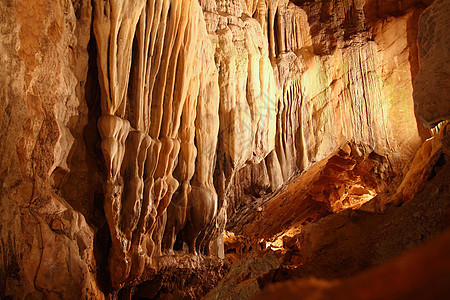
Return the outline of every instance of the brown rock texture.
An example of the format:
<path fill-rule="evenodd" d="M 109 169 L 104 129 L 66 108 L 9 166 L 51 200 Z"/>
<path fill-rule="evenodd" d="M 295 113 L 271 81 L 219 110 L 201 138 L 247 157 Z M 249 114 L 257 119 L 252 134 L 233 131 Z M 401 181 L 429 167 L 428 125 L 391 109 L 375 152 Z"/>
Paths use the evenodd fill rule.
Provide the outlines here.
<path fill-rule="evenodd" d="M 339 281 L 329 281 L 314 279 L 306 279 L 281 283 L 267 288 L 264 292 L 257 295 L 252 299 L 294 299 L 300 297 L 304 299 L 403 299 L 422 299 L 426 298 L 441 299 L 447 299 L 449 290 L 448 283 L 450 279 L 449 272 L 450 262 L 447 254 L 450 249 L 450 233 L 447 231 L 436 239 L 419 248 L 413 250 L 393 261 L 369 271 L 348 279 Z"/>
<path fill-rule="evenodd" d="M 295 247 L 295 236 L 313 240 L 306 232 L 327 218 L 349 214 L 349 209 L 361 208 L 369 214 L 384 212 L 388 206 L 412 203 L 438 172 L 448 171 L 447 134 L 448 94 L 438 92 L 448 87 L 448 35 L 448 1 L 437 0 L 420 16 L 431 1 L 407 0 L 306 0 L 6 0 L 0 4 L 0 297 L 72 299 L 151 297 L 195 299 L 204 295 L 227 273 L 224 251 L 235 251 L 238 258 L 250 249 L 281 248 L 285 242 Z M 280 267 L 278 253 L 261 269 L 250 274 L 251 294 L 258 292 L 256 274 Z M 422 144 L 432 134 L 416 121 L 416 116 L 429 127 L 440 122 L 438 135 Z M 237 236 L 234 247 L 222 236 L 225 228 Z M 380 228 L 367 226 L 368 236 Z M 230 297 L 238 290 L 225 288 Z"/>
<path fill-rule="evenodd" d="M 298 172 L 327 157 L 349 141 L 354 143 L 363 156 L 373 152 L 386 158 L 397 173 L 403 168 L 421 144 L 421 138 L 426 136 L 416 121 L 413 113 L 412 88 L 411 82 L 417 72 L 418 65 L 416 39 L 418 18 L 425 3 L 410 2 L 392 9 L 383 9 L 373 2 L 305 1 L 290 2 L 286 1 L 259 1 L 259 4 L 246 12 L 243 4 L 242 15 L 251 15 L 261 23 L 262 33 L 267 40 L 271 63 L 277 84 L 278 93 L 274 97 L 267 91 L 266 95 L 276 103 L 276 131 L 273 150 L 261 161 L 257 160 L 236 171 L 224 171 L 225 179 L 230 172 L 231 188 L 224 188 L 228 196 L 228 215 L 232 216 L 235 209 L 252 201 L 252 197 L 258 197 L 277 188 Z M 235 34 L 237 22 L 233 32 L 234 45 L 239 45 L 239 36 Z M 234 11 L 236 4 L 227 14 L 239 14 Z M 208 24 L 215 18 L 206 19 Z M 246 18 L 246 22 L 254 21 Z"/>
<path fill-rule="evenodd" d="M 86 1 L 73 3 L 69 1 L 5 1 L 0 4 L 0 25 L 1 81 L 0 172 L 1 195 L 0 232 L 1 244 L 0 297 L 11 296 L 18 299 L 28 298 L 103 298 L 95 279 L 97 265 L 94 256 L 94 231 L 88 224 L 83 214 L 76 210 L 64 199 L 56 188 L 59 174 L 67 174 L 70 170 L 69 162 L 80 138 L 87 115 L 83 86 L 86 79 L 88 60 L 87 45 L 90 38 L 91 8 Z"/>
<path fill-rule="evenodd" d="M 440 0 L 435 2 L 420 16 L 419 27 L 419 33 L 418 37 L 420 46 L 420 57 L 421 67 L 414 82 L 414 90 L 415 112 L 424 123 L 431 127 L 450 118 L 450 101 L 448 93 L 444 92 L 450 86 L 450 79 L 448 75 L 448 71 L 450 62 L 450 36 L 448 32 L 450 23 L 450 3 L 444 0 Z"/>
<path fill-rule="evenodd" d="M 335 214 L 331 214 L 311 224 L 301 224 L 291 221 L 284 223 L 289 217 L 284 215 L 278 220 L 269 217 L 266 224 L 263 218 L 255 222 L 259 227 L 251 227 L 253 222 L 243 228 L 252 228 L 252 234 L 260 230 L 260 236 L 264 239 L 262 243 L 268 247 L 259 248 L 253 243 L 254 251 L 247 254 L 241 250 L 241 258 L 234 261 L 228 274 L 221 280 L 216 288 L 207 294 L 206 299 L 235 299 L 236 294 L 241 299 L 259 298 L 270 299 L 291 299 L 301 297 L 308 299 L 316 299 L 316 291 L 324 299 L 332 299 L 335 292 L 337 297 L 354 297 L 364 299 L 403 297 L 414 294 L 416 290 L 421 292 L 421 298 L 428 287 L 439 287 L 435 292 L 439 299 L 444 299 L 449 290 L 448 286 L 450 275 L 449 269 L 440 265 L 440 261 L 446 264 L 446 258 L 440 256 L 448 249 L 448 231 L 450 224 L 450 195 L 449 184 L 450 180 L 449 147 L 450 127 L 446 126 L 431 140 L 436 146 L 436 154 L 427 158 L 423 171 L 423 177 L 414 179 L 416 190 L 413 199 L 401 206 L 392 199 L 383 209 L 372 210 L 381 202 L 377 197 L 356 210 L 348 209 Z M 386 263 L 407 251 L 433 239 L 447 230 L 446 238 L 429 247 L 418 257 L 407 254 L 399 263 Z M 372 281 L 369 286 L 346 286 L 351 282 L 362 282 Z M 429 146 L 426 142 L 413 160 L 416 161 Z M 381 291 L 374 287 L 379 284 L 386 287 L 389 291 Z M 277 232 L 283 238 L 273 239 L 271 232 Z M 280 284 L 271 284 L 295 279 L 292 283 Z M 389 275 L 393 283 L 385 279 L 385 274 L 394 273 Z M 284 211 L 297 215 L 291 207 Z M 420 259 L 420 266 L 415 265 L 415 259 Z M 410 172 L 415 174 L 414 162 Z M 368 269 L 367 274 L 355 276 Z M 408 174 L 403 183 L 410 181 Z M 396 198 L 398 194 L 392 193 L 391 198 Z M 253 237 L 244 231 L 243 236 Z M 426 270 L 426 265 L 430 265 L 430 270 Z M 272 201 L 278 201 L 275 196 Z M 340 282 L 332 280 L 347 280 Z M 302 281 L 297 279 L 306 278 Z"/>

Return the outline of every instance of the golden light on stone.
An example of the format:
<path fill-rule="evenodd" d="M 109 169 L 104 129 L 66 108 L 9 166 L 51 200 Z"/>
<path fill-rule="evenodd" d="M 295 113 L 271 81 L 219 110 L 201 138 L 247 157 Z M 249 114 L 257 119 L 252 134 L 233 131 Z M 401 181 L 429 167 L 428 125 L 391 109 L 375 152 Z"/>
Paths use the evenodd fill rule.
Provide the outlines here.
<path fill-rule="evenodd" d="M 224 299 L 249 299 L 270 283 L 299 277 L 312 276 L 330 279 L 354 276 L 436 236 L 448 225 L 449 127 L 449 1 L 333 0 L 12 0 L 0 3 L 0 298 L 125 299 Z M 341 286 L 370 290 L 369 280 L 355 278 L 339 281 L 312 280 L 313 290 L 332 290 Z M 428 275 L 426 268 L 414 278 L 399 274 L 406 285 Z M 448 254 L 443 254 L 429 270 L 440 270 Z M 434 299 L 430 293 L 439 289 L 428 288 L 425 295 Z M 421 282 L 407 290 L 412 295 Z M 423 284 L 440 282 L 433 277 Z"/>

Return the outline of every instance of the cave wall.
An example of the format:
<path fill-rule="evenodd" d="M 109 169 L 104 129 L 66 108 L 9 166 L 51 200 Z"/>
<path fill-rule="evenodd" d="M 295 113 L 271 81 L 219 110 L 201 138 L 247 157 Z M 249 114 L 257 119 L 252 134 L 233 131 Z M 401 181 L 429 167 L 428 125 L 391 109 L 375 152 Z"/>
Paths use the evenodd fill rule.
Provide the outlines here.
<path fill-rule="evenodd" d="M 95 278 L 96 266 L 93 249 L 94 231 L 87 223 L 84 215 L 70 206 L 53 185 L 59 175 L 70 171 L 69 165 L 75 146 L 83 142 L 82 131 L 87 119 L 87 107 L 84 97 L 84 83 L 86 79 L 88 60 L 87 46 L 90 38 L 91 10 L 87 1 L 74 3 L 70 1 L 3 1 L 0 6 L 1 28 L 1 128 L 0 180 L 1 184 L 1 240 L 0 289 L 2 299 L 6 295 L 16 298 L 38 297 L 102 297 Z"/>
<path fill-rule="evenodd" d="M 238 54 L 243 53 L 244 65 L 251 63 L 252 51 L 248 41 L 259 35 L 267 44 L 268 50 L 266 54 L 270 59 L 276 84 L 276 93 L 262 90 L 262 99 L 269 97 L 269 104 L 275 103 L 276 110 L 267 104 L 270 113 L 274 113 L 275 131 L 274 140 L 266 150 L 269 154 L 261 161 L 254 149 L 253 156 L 247 156 L 247 164 L 242 167 L 236 161 L 234 169 L 227 164 L 223 167 L 225 178 L 231 177 L 230 184 L 224 188 L 228 201 L 228 215 L 232 216 L 234 211 L 254 199 L 275 190 L 295 174 L 322 160 L 349 141 L 355 143 L 363 156 L 373 152 L 386 158 L 396 173 L 400 173 L 428 134 L 416 120 L 413 112 L 412 81 L 419 67 L 416 41 L 418 17 L 425 3 L 415 2 L 403 3 L 400 7 L 380 8 L 371 1 L 342 2 L 338 1 L 297 1 L 296 5 L 288 1 L 261 1 L 256 4 L 237 1 L 218 3 L 216 7 L 204 4 L 207 24 L 213 23 L 214 27 L 207 29 L 213 37 L 225 35 L 224 30 L 233 32 L 233 44 Z M 241 93 L 247 93 L 247 101 L 251 107 L 252 85 L 247 85 Z M 240 20 L 252 24 L 258 21 L 257 32 L 253 33 L 253 26 L 241 24 Z M 244 80 L 251 80 L 251 74 L 237 70 Z M 250 37 L 246 37 L 244 46 L 241 38 L 250 31 Z M 229 72 L 221 68 L 218 73 Z M 224 162 L 228 157 L 225 149 Z M 240 134 L 236 136 L 239 140 L 243 140 Z M 262 115 L 272 121 L 271 116 Z"/>
<path fill-rule="evenodd" d="M 228 218 L 254 198 L 275 191 L 293 176 L 327 157 L 348 142 L 352 142 L 362 157 L 374 153 L 385 158 L 396 174 L 400 174 L 428 133 L 416 121 L 413 110 L 412 83 L 419 66 L 416 38 L 419 15 L 429 2 L 415 1 L 329 1 L 245 0 L 226 1 L 188 0 L 126 1 L 114 0 L 44 1 L 12 0 L 0 3 L 2 93 L 0 111 L 1 253 L 0 281 L 4 295 L 73 297 L 102 297 L 103 293 L 136 283 L 146 270 L 159 267 L 155 259 L 186 242 L 191 251 L 221 256 L 216 247 Z"/>

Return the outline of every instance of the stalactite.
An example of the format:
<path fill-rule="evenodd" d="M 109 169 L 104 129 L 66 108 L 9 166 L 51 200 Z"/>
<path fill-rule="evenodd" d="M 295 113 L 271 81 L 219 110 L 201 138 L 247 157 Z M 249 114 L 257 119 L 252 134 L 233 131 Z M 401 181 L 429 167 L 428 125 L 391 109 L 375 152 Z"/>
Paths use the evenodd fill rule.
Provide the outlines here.
<path fill-rule="evenodd" d="M 98 121 L 107 173 L 105 188 L 105 213 L 111 233 L 110 270 L 113 286 L 117 289 L 141 275 L 146 266 L 151 266 L 156 256 L 173 252 L 177 239 L 179 248 L 186 242 L 192 254 L 210 253 L 210 243 L 219 238 L 225 226 L 231 203 L 245 195 L 244 189 L 256 180 L 262 190 L 274 191 L 295 174 L 306 169 L 350 139 L 365 147 L 362 151 L 382 150 L 389 136 L 385 110 L 381 104 L 381 86 L 375 71 L 373 45 L 369 44 L 359 49 L 350 45 L 348 49 L 337 48 L 332 39 L 325 42 L 311 26 L 314 19 L 303 9 L 287 0 L 203 1 L 189 0 L 140 0 L 135 5 L 119 0 L 95 0 L 94 30 L 98 51 L 99 78 L 102 94 L 102 115 Z M 344 18 L 361 18 L 360 7 L 339 12 Z M 319 9 L 325 19 L 334 2 Z M 337 32 L 336 36 L 343 37 L 353 33 L 345 33 Z M 382 120 L 380 127 L 374 120 Z M 337 104 L 329 99 L 340 99 Z M 316 5 L 308 2 L 301 5 Z"/>
<path fill-rule="evenodd" d="M 100 1 L 95 1 L 94 30 L 98 51 L 99 78 L 102 90 L 102 116 L 98 123 L 102 139 L 102 149 L 108 171 L 105 198 L 105 211 L 112 239 L 109 261 L 111 280 L 114 288 L 118 289 L 128 281 L 139 277 L 154 255 L 160 255 L 164 230 L 172 231 L 168 248 L 172 248 L 176 235 L 184 226 L 187 220 L 196 227 L 190 238 L 191 249 L 195 254 L 201 247 L 194 241 L 202 234 L 217 215 L 217 197 L 212 181 L 215 149 L 218 125 L 204 129 L 194 120 L 217 122 L 218 115 L 217 108 L 218 101 L 217 80 L 210 83 L 215 69 L 211 53 L 206 49 L 211 46 L 207 38 L 203 16 L 197 1 L 191 0 L 180 1 L 176 0 L 140 1 L 134 4 L 124 1 Z M 166 211 L 175 195 L 173 205 L 179 204 L 180 212 Z M 202 243 L 208 245 L 210 240 L 202 238 Z M 214 104 L 206 108 L 204 101 Z M 130 83 L 133 90 L 127 92 Z M 197 152 L 201 154 L 198 158 L 195 166 Z"/>

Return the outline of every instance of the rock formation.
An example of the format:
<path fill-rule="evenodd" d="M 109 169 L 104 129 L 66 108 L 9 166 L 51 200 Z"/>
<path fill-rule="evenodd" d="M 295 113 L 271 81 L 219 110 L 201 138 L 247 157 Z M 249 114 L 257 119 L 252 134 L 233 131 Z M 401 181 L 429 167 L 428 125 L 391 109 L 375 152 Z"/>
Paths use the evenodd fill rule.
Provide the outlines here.
<path fill-rule="evenodd" d="M 11 0 L 0 3 L 0 101 L 0 223 L 0 297 L 41 298 L 167 297 L 172 294 L 195 299 L 207 293 L 227 270 L 223 251 L 234 250 L 238 258 L 251 248 L 282 245 L 300 234 L 304 240 L 310 227 L 354 208 L 380 213 L 390 206 L 414 200 L 447 162 L 446 121 L 450 116 L 447 92 L 443 92 L 448 86 L 448 1 L 438 0 L 421 14 L 432 1 L 328 0 L 60 0 Z M 234 246 L 222 245 L 225 228 L 235 235 Z M 185 282 L 201 273 L 210 274 L 208 282 Z M 280 268 L 282 262 L 277 255 L 270 269 Z"/>
<path fill-rule="evenodd" d="M 351 278 L 340 281 L 330 281 L 314 279 L 306 279 L 281 283 L 268 288 L 265 292 L 254 297 L 254 299 L 292 299 L 300 296 L 306 299 L 368 299 L 391 298 L 406 298 L 421 299 L 429 297 L 436 299 L 445 299 L 448 294 L 448 274 L 449 263 L 447 254 L 449 250 L 449 233 L 447 232 L 444 236 L 426 245 L 414 250 L 395 260 L 372 270 Z"/>
<path fill-rule="evenodd" d="M 169 248 L 173 247 L 175 236 L 187 221 L 190 226 L 186 238 L 192 253 L 196 253 L 203 245 L 207 227 L 217 215 L 217 197 L 212 180 L 218 124 L 218 82 L 211 52 L 212 45 L 206 39 L 205 27 L 200 6 L 194 1 L 142 1 L 135 3 L 124 1 L 95 1 L 94 6 L 94 17 L 93 26 L 98 52 L 97 60 L 101 90 L 102 115 L 98 122 L 107 174 L 104 208 L 112 239 L 112 248 L 108 258 L 113 287 L 119 289 L 129 277 L 138 279 L 154 253 L 161 253 L 161 240 L 156 240 L 153 236 L 159 220 L 168 213 Z M 166 211 L 175 194 L 172 204 L 176 208 Z"/>
<path fill-rule="evenodd" d="M 440 92 L 446 89 L 449 85 L 448 67 L 450 55 L 449 50 L 450 39 L 447 27 L 449 23 L 448 14 L 450 11 L 450 5 L 448 1 L 437 1 L 433 5 L 422 14 L 419 21 L 420 27 L 418 38 L 420 49 L 421 67 L 414 82 L 414 90 L 415 112 L 424 123 L 431 127 L 436 125 L 442 121 L 448 120 L 450 115 L 450 105 L 447 93 Z"/>

